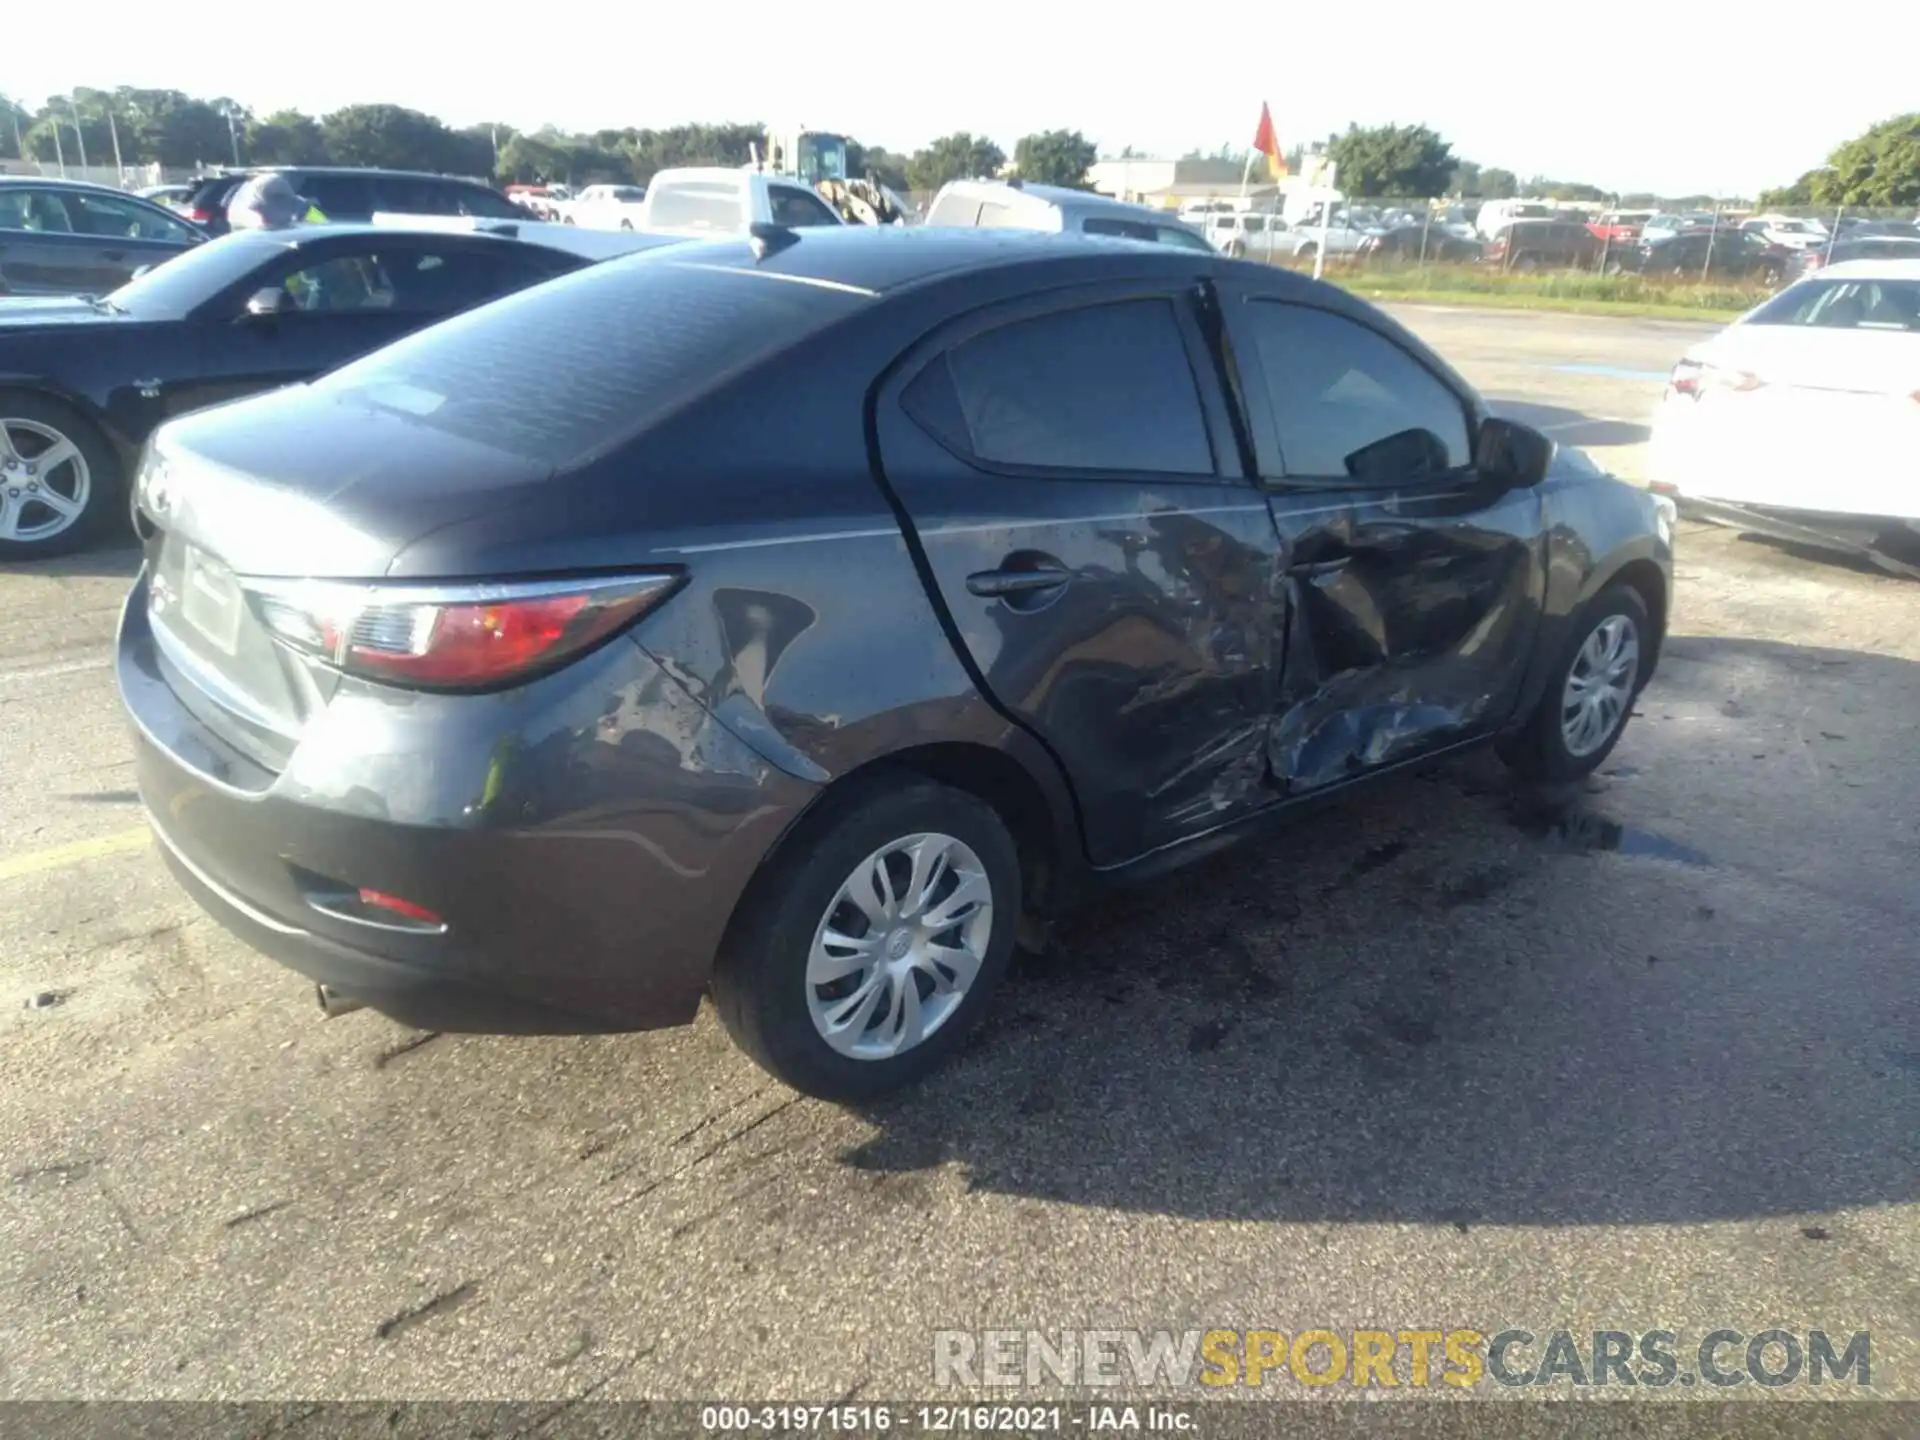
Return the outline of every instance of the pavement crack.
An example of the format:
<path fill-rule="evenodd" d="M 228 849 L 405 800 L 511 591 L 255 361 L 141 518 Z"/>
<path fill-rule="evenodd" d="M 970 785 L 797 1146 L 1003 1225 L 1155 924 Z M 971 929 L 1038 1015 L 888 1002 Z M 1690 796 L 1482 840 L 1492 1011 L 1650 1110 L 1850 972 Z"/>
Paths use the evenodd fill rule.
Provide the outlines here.
<path fill-rule="evenodd" d="M 62 1162 L 15 1171 L 11 1178 L 15 1184 L 24 1186 L 45 1180 L 51 1180 L 63 1185 L 85 1177 L 91 1172 L 97 1162 L 90 1159 L 67 1162 Z"/>
<path fill-rule="evenodd" d="M 611 1208 L 621 1208 L 643 1198 L 702 1164 L 728 1146 L 743 1138 L 798 1103 L 798 1096 L 793 1096 L 713 1144 L 682 1165 L 644 1185 L 639 1189 L 613 1202 Z"/>
<path fill-rule="evenodd" d="M 374 1057 L 373 1068 L 379 1071 L 387 1068 L 403 1057 L 418 1050 L 442 1036 L 442 1032 L 426 1031 L 383 1049 Z"/>
<path fill-rule="evenodd" d="M 380 1323 L 375 1329 L 376 1338 L 383 1340 L 393 1339 L 406 1330 L 437 1315 L 465 1304 L 478 1292 L 475 1282 L 467 1281 L 438 1294 L 418 1306 L 402 1312 Z"/>
<path fill-rule="evenodd" d="M 718 1204 L 671 1229 L 669 1238 L 680 1239 L 723 1215 L 753 1194 L 766 1188 L 780 1178 L 780 1171 L 768 1174 L 748 1184 Z"/>
<path fill-rule="evenodd" d="M 289 1207 L 294 1203 L 291 1199 L 272 1201 L 234 1215 L 223 1222 L 223 1227 L 230 1230 L 265 1217 Z"/>
<path fill-rule="evenodd" d="M 727 1116 L 735 1112 L 766 1092 L 767 1086 L 761 1086 L 738 1100 L 706 1116 L 670 1142 L 671 1146 L 678 1147 Z"/>

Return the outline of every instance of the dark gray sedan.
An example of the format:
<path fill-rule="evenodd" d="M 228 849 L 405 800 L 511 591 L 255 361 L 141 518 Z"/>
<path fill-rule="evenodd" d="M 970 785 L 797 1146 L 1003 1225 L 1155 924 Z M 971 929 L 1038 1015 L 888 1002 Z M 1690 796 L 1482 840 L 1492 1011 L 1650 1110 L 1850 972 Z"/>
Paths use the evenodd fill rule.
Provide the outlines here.
<path fill-rule="evenodd" d="M 743 1048 L 783 1080 L 818 1096 L 868 1095 L 914 1079 L 951 1052 L 987 1003 L 1018 939 L 1101 888 L 1202 858 L 1335 792 L 1470 746 L 1492 743 L 1525 775 L 1568 783 L 1606 759 L 1657 663 L 1670 606 L 1672 507 L 1487 408 L 1451 368 L 1391 319 L 1343 292 L 1276 269 L 1167 246 L 1003 230 L 760 227 L 751 235 L 593 266 L 431 328 L 310 383 L 168 422 L 152 440 L 136 491 L 146 562 L 124 610 L 116 672 L 135 730 L 139 787 L 171 868 L 207 911 L 261 950 L 322 983 L 334 1004 L 366 1002 L 424 1028 L 622 1030 L 690 1021 L 705 990 Z"/>
<path fill-rule="evenodd" d="M 0 176 L 0 295 L 39 295 L 106 294 L 128 281 L 142 267 L 160 263 L 209 238 L 203 231 L 160 204 L 104 186 L 76 181 L 40 177 Z"/>

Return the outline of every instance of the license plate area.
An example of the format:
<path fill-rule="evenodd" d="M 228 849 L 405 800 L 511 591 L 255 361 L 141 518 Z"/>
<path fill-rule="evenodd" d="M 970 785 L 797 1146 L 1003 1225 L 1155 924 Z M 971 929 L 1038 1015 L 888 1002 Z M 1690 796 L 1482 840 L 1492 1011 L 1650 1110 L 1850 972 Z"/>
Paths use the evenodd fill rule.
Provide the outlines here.
<path fill-rule="evenodd" d="M 183 556 L 180 607 L 182 618 L 205 640 L 225 655 L 233 656 L 237 649 L 244 601 L 235 578 L 224 565 L 196 548 L 188 547 Z"/>

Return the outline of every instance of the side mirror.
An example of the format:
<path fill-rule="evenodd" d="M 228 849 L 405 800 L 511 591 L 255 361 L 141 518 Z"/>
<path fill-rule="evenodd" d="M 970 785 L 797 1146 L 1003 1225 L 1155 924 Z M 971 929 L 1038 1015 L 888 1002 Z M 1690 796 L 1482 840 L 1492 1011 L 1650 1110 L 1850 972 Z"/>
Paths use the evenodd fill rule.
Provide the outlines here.
<path fill-rule="evenodd" d="M 1554 442 L 1537 430 L 1513 420 L 1492 416 L 1482 423 L 1475 444 L 1475 465 L 1482 475 L 1509 490 L 1536 486 L 1547 474 L 1554 451 Z"/>
<path fill-rule="evenodd" d="M 246 302 L 245 313 L 247 317 L 271 317 L 280 315 L 284 304 L 285 292 L 279 287 L 268 287 L 255 291 Z"/>

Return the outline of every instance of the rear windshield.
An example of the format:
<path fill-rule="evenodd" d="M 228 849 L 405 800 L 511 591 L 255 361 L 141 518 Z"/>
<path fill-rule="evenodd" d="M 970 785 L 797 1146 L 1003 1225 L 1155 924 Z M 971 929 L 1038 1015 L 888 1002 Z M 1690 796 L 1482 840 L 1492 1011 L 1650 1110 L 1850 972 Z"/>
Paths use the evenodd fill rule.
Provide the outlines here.
<path fill-rule="evenodd" d="M 239 175 L 209 177 L 196 186 L 192 187 L 186 203 L 190 209 L 218 212 L 223 210 L 228 197 L 247 177 Z"/>
<path fill-rule="evenodd" d="M 1867 280 L 1822 279 L 1806 281 L 1792 286 L 1748 317 L 1745 323 L 1920 333 L 1920 281 L 1879 279 Z"/>
<path fill-rule="evenodd" d="M 789 281 L 777 274 L 671 262 L 658 253 L 613 260 L 431 327 L 325 376 L 313 388 L 347 402 L 401 414 L 461 438 L 560 467 L 580 462 L 644 430 L 729 375 L 759 362 L 871 303 L 869 296 Z"/>

